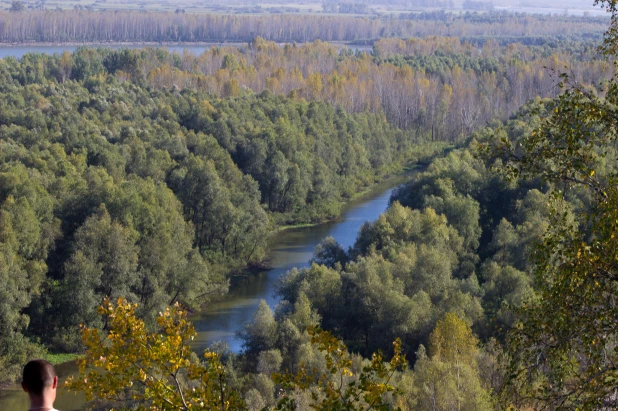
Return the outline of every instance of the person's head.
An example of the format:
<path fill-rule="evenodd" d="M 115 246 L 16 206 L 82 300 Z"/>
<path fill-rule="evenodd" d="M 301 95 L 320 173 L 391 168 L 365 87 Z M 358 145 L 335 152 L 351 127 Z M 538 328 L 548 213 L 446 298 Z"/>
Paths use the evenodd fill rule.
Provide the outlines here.
<path fill-rule="evenodd" d="M 28 393 L 31 401 L 36 400 L 43 402 L 52 402 L 55 401 L 58 378 L 54 368 L 50 362 L 40 359 L 30 361 L 26 364 L 23 370 L 22 382 L 21 384 L 24 391 Z"/>

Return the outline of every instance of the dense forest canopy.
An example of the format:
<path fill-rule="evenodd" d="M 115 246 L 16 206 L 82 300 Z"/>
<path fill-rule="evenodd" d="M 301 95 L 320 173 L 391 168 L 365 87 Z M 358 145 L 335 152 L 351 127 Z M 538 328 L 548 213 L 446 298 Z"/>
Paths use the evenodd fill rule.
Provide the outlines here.
<path fill-rule="evenodd" d="M 36 11 L 23 12 L 0 12 L 0 43 L 41 42 L 206 42 L 210 41 L 247 42 L 258 36 L 275 42 L 346 41 L 374 40 L 386 37 L 422 37 L 430 35 L 469 36 L 515 36 L 524 38 L 528 36 L 587 37 L 600 37 L 607 25 L 607 18 L 598 18 L 569 16 L 545 16 L 508 13 L 466 13 L 460 14 L 440 12 L 413 13 L 397 17 L 319 16 L 281 14 L 264 16 L 112 11 L 103 12 L 85 11 Z"/>
<path fill-rule="evenodd" d="M 79 381 L 72 387 L 127 407 L 165 409 L 168 401 L 183 403 L 182 389 L 199 388 L 189 401 L 221 401 L 229 409 L 369 409 L 487 410 L 502 407 L 615 408 L 615 207 L 615 58 L 616 9 L 602 49 L 594 33 L 602 22 L 583 18 L 547 18 L 500 14 L 433 15 L 389 20 L 323 17 L 299 21 L 294 17 L 204 16 L 119 13 L 15 13 L 0 26 L 0 36 L 21 36 L 15 41 L 44 39 L 51 31 L 93 42 L 92 34 L 133 38 L 173 35 L 176 42 L 211 29 L 251 43 L 237 47 L 214 47 L 199 56 L 156 49 L 118 50 L 84 48 L 60 55 L 27 54 L 22 58 L 0 60 L 0 284 L 0 367 L 4 381 L 15 380 L 25 359 L 48 351 L 86 352 L 96 366 L 116 370 L 132 358 L 159 368 L 154 378 L 131 371 L 151 385 L 139 386 L 120 371 L 97 380 L 97 388 Z M 413 162 L 426 166 L 392 196 L 390 208 L 375 221 L 364 223 L 353 246 L 346 250 L 331 237 L 321 241 L 308 268 L 291 270 L 280 278 L 276 291 L 282 302 L 274 309 L 264 302 L 240 334 L 244 346 L 240 354 L 218 344 L 206 351 L 205 361 L 198 361 L 187 347 L 194 333 L 185 313 L 227 292 L 229 276 L 265 262 L 268 238 L 282 225 L 320 222 L 338 217 L 343 201 Z M 424 38 L 376 40 L 371 55 L 321 42 L 281 45 L 273 42 L 315 39 L 325 30 L 335 40 L 420 35 Z M 573 36 L 514 42 L 524 26 L 543 35 Z M 132 337 L 147 342 L 152 349 L 130 343 Z M 122 351 L 134 357 L 113 362 Z M 591 324 L 577 324 L 580 315 Z"/>
<path fill-rule="evenodd" d="M 27 55 L 20 61 L 9 59 L 0 62 L 1 83 L 0 134 L 0 192 L 2 239 L 2 283 L 9 286 L 2 290 L 2 358 L 10 364 L 24 351 L 23 332 L 56 349 L 73 351 L 81 346 L 75 328 L 80 324 L 98 325 L 96 308 L 103 296 L 121 296 L 140 303 L 140 315 L 148 318 L 175 301 L 194 308 L 226 290 L 228 273 L 263 261 L 267 239 L 279 223 L 317 222 L 338 217 L 341 202 L 420 155 L 408 135 L 390 125 L 382 114 L 365 112 L 352 114 L 326 103 L 292 99 L 265 92 L 221 99 L 203 91 L 151 88 L 143 81 L 126 81 L 113 74 L 116 62 L 127 56 L 126 52 L 82 50 L 72 56 Z M 70 69 L 71 77 L 63 77 L 63 67 Z"/>
<path fill-rule="evenodd" d="M 558 184 L 538 178 L 512 180 L 495 167 L 498 157 L 480 155 L 478 142 L 519 141 L 541 127 L 552 106 L 552 101 L 536 99 L 521 109 L 517 118 L 477 132 L 467 146 L 432 161 L 428 168 L 393 195 L 391 207 L 376 221 L 363 226 L 353 247 L 346 251 L 332 238 L 325 239 L 317 248 L 310 268 L 290 271 L 279 280 L 278 293 L 282 300 L 274 312 L 264 301 L 241 335 L 244 349 L 240 357 L 215 346 L 214 352 L 226 359 L 226 388 L 242 395 L 251 410 L 274 405 L 280 400 L 272 394 L 278 387 L 268 378 L 272 373 L 287 370 L 311 375 L 330 372 L 314 334 L 303 332 L 308 328 L 320 326 L 330 330 L 345 342 L 350 351 L 366 356 L 380 349 L 392 354 L 391 342 L 400 337 L 399 346 L 413 365 L 412 369 L 395 371 L 387 381 L 398 391 L 395 397 L 383 396 L 386 408 L 484 410 L 515 404 L 519 407 L 538 405 L 521 387 L 503 398 L 497 397 L 508 378 L 503 347 L 508 330 L 517 323 L 519 309 L 534 296 L 538 286 L 533 255 L 538 240 L 555 221 L 553 195 Z M 588 207 L 595 194 L 584 188 L 573 190 L 560 204 L 560 217 L 571 225 Z M 311 384 L 295 383 L 282 400 L 303 408 L 312 403 L 316 380 Z M 349 372 L 344 368 L 346 383 L 360 379 L 363 371 L 362 356 L 350 358 Z M 595 168 L 601 180 L 615 172 L 615 164 L 600 164 Z M 531 387 L 543 385 L 543 376 L 536 373 Z M 612 157 L 615 150 L 609 149 L 608 157 Z"/>
<path fill-rule="evenodd" d="M 517 43 L 503 46 L 497 41 L 489 40 L 481 48 L 456 38 L 431 36 L 423 39 L 383 39 L 375 42 L 372 55 L 339 48 L 324 42 L 282 46 L 257 38 L 242 47 L 215 47 L 198 56 L 188 53 L 180 55 L 156 49 L 111 52 L 107 50 L 78 50 L 72 60 L 70 55 L 41 58 L 49 63 L 35 65 L 32 57 L 24 57 L 16 75 L 21 83 L 40 82 L 47 77 L 53 77 L 56 81 L 83 80 L 95 74 L 113 75 L 120 81 L 130 81 L 157 89 L 189 89 L 216 95 L 223 98 L 239 96 L 249 90 L 259 93 L 268 90 L 275 94 L 338 105 L 350 113 L 370 112 L 385 116 L 394 127 L 411 131 L 414 138 L 454 142 L 463 138 L 478 127 L 494 119 L 506 119 L 529 99 L 536 97 L 555 97 L 559 92 L 557 75 L 566 65 L 576 80 L 593 88 L 614 66 L 599 57 L 594 42 L 574 41 L 525 46 Z"/>

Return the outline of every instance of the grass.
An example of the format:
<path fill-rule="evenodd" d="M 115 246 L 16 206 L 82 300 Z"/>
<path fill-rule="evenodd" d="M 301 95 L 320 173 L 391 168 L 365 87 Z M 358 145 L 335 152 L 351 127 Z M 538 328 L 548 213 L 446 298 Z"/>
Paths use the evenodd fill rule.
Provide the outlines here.
<path fill-rule="evenodd" d="M 421 165 L 417 163 L 414 163 L 416 164 L 404 166 L 403 169 L 404 172 L 411 172 L 417 170 L 419 170 L 423 168 L 423 165 Z"/>
<path fill-rule="evenodd" d="M 287 225 L 279 226 L 276 231 L 282 231 L 292 229 L 304 228 L 313 227 L 324 223 L 322 222 L 318 222 L 320 223 L 303 223 Z"/>
<path fill-rule="evenodd" d="M 61 354 L 57 354 L 49 353 L 43 358 L 46 360 L 50 362 L 54 365 L 55 365 L 72 361 L 79 357 L 79 355 L 77 354 L 67 354 L 65 353 Z"/>

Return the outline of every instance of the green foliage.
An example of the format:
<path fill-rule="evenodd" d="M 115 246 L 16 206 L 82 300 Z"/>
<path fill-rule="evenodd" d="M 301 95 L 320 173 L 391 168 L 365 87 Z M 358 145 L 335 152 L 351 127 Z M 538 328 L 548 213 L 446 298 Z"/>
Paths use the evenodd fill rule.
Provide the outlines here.
<path fill-rule="evenodd" d="M 258 361 L 258 354 L 267 352 L 275 347 L 277 326 L 272 311 L 266 302 L 262 300 L 257 311 L 254 315 L 252 321 L 245 326 L 245 330 L 241 336 L 244 341 L 243 347 L 245 352 L 254 362 Z"/>
<path fill-rule="evenodd" d="M 0 353 L 0 368 L 4 372 L 0 382 L 13 382 L 20 375 L 21 365 L 30 357 L 40 357 L 46 350 L 36 345 L 23 335 L 30 322 L 30 318 L 24 311 L 41 292 L 45 283 L 47 267 L 46 260 L 54 242 L 59 236 L 59 220 L 54 217 L 52 210 L 52 200 L 41 184 L 36 182 L 36 177 L 32 178 L 25 167 L 17 165 L 4 165 L 0 170 L 0 281 L 3 285 L 0 289 Z"/>
<path fill-rule="evenodd" d="M 194 310 L 227 290 L 229 275 L 265 261 L 268 236 L 281 223 L 314 223 L 338 217 L 343 201 L 405 164 L 403 133 L 388 124 L 383 115 L 367 113 L 350 114 L 329 104 L 300 101 L 266 92 L 258 95 L 243 91 L 223 100 L 203 91 L 153 88 L 147 85 L 146 76 L 151 71 L 164 74 L 167 54 L 150 56 L 148 51 L 78 49 L 75 53 L 52 56 L 30 54 L 19 60 L 0 60 L 0 276 L 0 337 L 39 341 L 56 352 L 82 350 L 77 326 L 104 326 L 95 310 L 105 296 L 139 302 L 138 315 L 152 325 L 158 312 L 175 303 Z M 231 52 L 224 65 L 226 70 L 241 70 L 246 62 Z M 11 342 L 3 364 L 16 356 Z M 144 63 L 155 65 L 144 72 Z"/>
<path fill-rule="evenodd" d="M 344 266 L 336 262 L 329 267 L 315 263 L 308 269 L 292 270 L 279 280 L 278 293 L 286 301 L 294 303 L 300 298 L 307 298 L 322 320 L 322 326 L 339 331 L 347 343 L 356 350 L 366 354 L 387 347 L 389 342 L 400 336 L 406 350 L 410 349 L 426 338 L 438 319 L 447 311 L 454 311 L 471 322 L 481 321 L 483 313 L 479 297 L 481 293 L 474 277 L 464 281 L 454 278 L 453 274 L 463 254 L 463 240 L 452 226 L 448 225 L 445 217 L 438 215 L 431 208 L 424 211 L 412 210 L 395 203 L 376 222 L 365 224 L 361 230 L 351 255 L 345 257 L 349 260 Z M 315 258 L 323 258 L 323 248 L 318 247 Z"/>
<path fill-rule="evenodd" d="M 325 358 L 326 372 L 321 374 L 316 369 L 312 370 L 301 364 L 300 369 L 297 374 L 277 374 L 273 376 L 275 382 L 288 390 L 310 390 L 313 384 L 317 384 L 318 389 L 311 392 L 312 401 L 309 405 L 309 409 L 322 410 L 390 410 L 389 404 L 385 398 L 385 394 L 392 393 L 397 394 L 396 389 L 390 382 L 395 372 L 406 369 L 407 364 L 405 358 L 402 354 L 400 341 L 396 340 L 393 344 L 394 354 L 389 362 L 385 362 L 381 352 L 373 354 L 370 363 L 363 367 L 362 371 L 356 376 L 351 370 L 352 360 L 345 345 L 327 332 L 313 329 L 308 329 L 311 340 L 323 354 Z M 293 396 L 288 394 L 279 401 L 276 409 L 287 410 L 296 410 L 298 405 Z"/>
<path fill-rule="evenodd" d="M 138 299 L 133 292 L 139 286 L 139 278 L 137 274 L 138 262 L 138 248 L 135 243 L 137 239 L 137 233 L 116 222 L 112 223 L 111 218 L 104 206 L 97 213 L 88 218 L 75 234 L 74 251 L 70 259 L 65 265 L 65 281 L 73 296 L 66 299 L 67 310 L 73 317 L 71 323 L 75 325 L 82 324 L 86 326 L 104 325 L 96 322 L 99 316 L 95 308 L 102 299 L 108 296 L 116 299 L 122 296 L 130 300 Z"/>
<path fill-rule="evenodd" d="M 502 389 L 506 372 L 501 364 L 504 359 L 501 347 L 508 330 L 518 323 L 517 313 L 536 296 L 534 255 L 537 243 L 546 230 L 554 225 L 551 190 L 555 186 L 536 180 L 509 180 L 491 166 L 501 164 L 498 159 L 479 156 L 477 140 L 472 140 L 471 147 L 453 151 L 444 159 L 436 159 L 411 182 L 394 193 L 392 206 L 373 223 L 366 223 L 360 231 L 355 245 L 345 254 L 334 238 L 325 240 L 316 249 L 312 266 L 306 269 L 292 270 L 280 279 L 278 292 L 284 301 L 276 316 L 277 332 L 282 338 L 290 332 L 286 322 L 292 312 L 291 305 L 305 298 L 321 319 L 321 325 L 337 333 L 354 350 L 365 354 L 388 346 L 388 340 L 401 337 L 404 351 L 412 352 L 429 341 L 430 356 L 418 351 L 414 371 L 396 377 L 403 392 L 395 404 L 411 409 L 436 407 L 440 409 L 493 409 L 493 394 Z M 542 121 L 537 117 L 531 121 L 510 120 L 501 127 L 481 131 L 475 137 L 483 142 L 495 133 L 514 139 L 521 138 Z M 561 203 L 559 209 L 565 221 L 573 223 L 576 209 L 584 209 L 591 198 L 584 192 L 577 191 L 570 194 L 568 203 Z M 294 367 L 303 358 L 314 367 L 323 371 L 325 366 L 311 353 L 297 347 L 297 355 L 283 350 L 284 363 Z M 293 400 L 306 406 L 308 399 L 298 394 Z M 472 329 L 488 344 L 480 348 Z M 541 102 L 537 101 L 521 110 L 526 114 Z"/>
<path fill-rule="evenodd" d="M 348 258 L 344 249 L 333 237 L 325 237 L 316 247 L 314 251 L 314 257 L 312 258 L 311 263 L 315 263 L 319 265 L 324 265 L 330 268 L 335 268 L 337 264 L 341 267 L 345 266 Z"/>
<path fill-rule="evenodd" d="M 574 82 L 570 76 L 562 74 L 564 92 L 553 100 L 542 102 L 531 114 L 541 118 L 540 124 L 532 132 L 515 139 L 500 137 L 488 141 L 483 148 L 503 160 L 503 169 L 511 177 L 540 177 L 554 186 L 550 203 L 551 224 L 534 254 L 536 294 L 521 305 L 508 340 L 511 357 L 509 385 L 511 396 L 509 400 L 521 405 L 548 406 L 558 409 L 595 409 L 616 407 L 615 391 L 617 375 L 615 345 L 618 314 L 615 309 L 616 283 L 616 207 L 617 201 L 615 160 L 615 109 L 618 90 L 614 75 L 606 82 L 604 94 L 598 94 Z M 615 56 L 615 42 L 616 12 L 615 3 L 610 2 L 606 5 L 612 13 L 612 23 L 606 36 L 604 50 L 611 57 Z M 572 215 L 565 203 L 578 199 L 579 213 Z"/>
<path fill-rule="evenodd" d="M 23 370 L 23 364 L 34 358 L 41 358 L 46 357 L 47 351 L 39 345 L 34 343 L 20 333 L 15 333 L 4 337 L 0 341 L 0 367 L 3 371 L 0 380 L 0 384 L 6 384 L 13 383 L 21 378 Z"/>

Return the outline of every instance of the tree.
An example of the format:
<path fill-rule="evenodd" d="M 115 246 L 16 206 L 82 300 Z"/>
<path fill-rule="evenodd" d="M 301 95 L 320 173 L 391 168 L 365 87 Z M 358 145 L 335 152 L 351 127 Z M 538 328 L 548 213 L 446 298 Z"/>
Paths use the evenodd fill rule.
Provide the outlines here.
<path fill-rule="evenodd" d="M 330 236 L 323 239 L 314 249 L 314 255 L 310 261 L 311 264 L 325 265 L 330 268 L 334 268 L 338 263 L 340 267 L 344 267 L 348 260 L 348 257 L 342 245 L 337 242 L 333 237 Z"/>
<path fill-rule="evenodd" d="M 515 397 L 550 405 L 559 409 L 611 409 L 618 405 L 615 394 L 618 377 L 618 353 L 615 349 L 618 326 L 618 308 L 617 299 L 618 268 L 616 257 L 618 230 L 618 191 L 613 177 L 611 186 L 603 190 L 604 196 L 599 194 L 592 215 L 585 217 L 582 224 L 588 220 L 590 232 L 572 225 L 564 225 L 558 215 L 554 226 L 546 235 L 535 256 L 536 266 L 535 278 L 538 289 L 534 299 L 530 299 L 523 304 L 509 337 L 509 350 L 512 356 L 510 386 L 516 393 Z"/>
<path fill-rule="evenodd" d="M 551 222 L 547 232 L 534 254 L 536 295 L 523 304 L 509 337 L 508 346 L 513 360 L 510 365 L 511 400 L 523 404 L 529 403 L 560 409 L 612 409 L 617 407 L 616 384 L 618 380 L 618 352 L 615 345 L 618 338 L 618 267 L 616 254 L 618 237 L 618 174 L 613 167 L 606 167 L 606 161 L 614 156 L 613 148 L 617 136 L 616 127 L 618 84 L 615 76 L 607 80 L 603 94 L 598 94 L 573 80 L 568 74 L 561 74 L 563 93 L 555 99 L 543 102 L 532 114 L 542 117 L 540 125 L 531 133 L 515 140 L 497 139 L 482 148 L 502 158 L 507 175 L 520 178 L 541 178 L 553 185 Z M 598 1 L 612 14 L 610 27 L 606 33 L 603 49 L 606 56 L 615 58 L 618 50 L 618 10 L 616 1 Z M 564 200 L 572 189 L 585 194 L 591 204 L 573 222 L 564 210 Z"/>
<path fill-rule="evenodd" d="M 494 262 L 486 262 L 481 268 L 481 273 L 484 283 L 483 283 L 485 310 L 492 317 L 494 317 L 501 330 L 503 325 L 505 330 L 511 327 L 514 321 L 513 312 L 518 309 L 533 295 L 534 295 L 530 276 L 510 266 L 500 266 Z"/>
<path fill-rule="evenodd" d="M 89 326 L 102 325 L 98 320 L 97 308 L 104 297 L 118 298 L 122 297 L 130 301 L 136 301 L 135 290 L 139 283 L 139 278 L 137 274 L 138 258 L 138 249 L 135 244 L 137 233 L 133 230 L 123 226 L 117 222 L 113 222 L 105 207 L 101 206 L 99 210 L 92 216 L 88 218 L 75 234 L 74 250 L 72 256 L 65 265 L 65 284 L 66 292 L 63 296 L 65 301 L 66 313 L 72 319 L 66 322 L 76 327 L 79 323 Z"/>
<path fill-rule="evenodd" d="M 40 296 L 45 287 L 48 267 L 46 262 L 49 252 L 59 235 L 60 222 L 53 215 L 53 201 L 34 176 L 21 166 L 5 166 L 0 169 L 0 284 L 0 358 L 1 382 L 13 382 L 19 377 L 22 365 L 29 356 L 39 356 L 45 351 L 23 335 L 32 321 L 26 310 L 29 305 Z"/>
<path fill-rule="evenodd" d="M 444 410 L 491 410 L 488 392 L 482 387 L 477 365 L 478 341 L 467 324 L 456 315 L 448 312 L 443 319 L 439 321 L 429 338 L 429 358 L 425 353 L 423 345 L 419 350 L 415 367 L 415 383 L 417 387 L 418 403 L 421 409 Z"/>
<path fill-rule="evenodd" d="M 431 356 L 443 361 L 458 364 L 474 365 L 476 358 L 478 341 L 467 324 L 455 314 L 451 313 L 447 313 L 442 320 L 438 321 L 434 330 L 429 337 L 429 351 Z"/>
<path fill-rule="evenodd" d="M 16 0 L 14 1 L 12 1 L 11 4 L 10 11 L 13 12 L 20 12 L 26 9 L 22 1 Z"/>
<path fill-rule="evenodd" d="M 364 367 L 357 377 L 352 371 L 352 360 L 345 344 L 334 337 L 329 333 L 311 327 L 308 331 L 312 342 L 325 356 L 327 372 L 321 374 L 315 369 L 311 370 L 302 364 L 297 374 L 274 374 L 274 381 L 286 388 L 286 395 L 278 402 L 277 409 L 293 411 L 297 409 L 297 404 L 292 393 L 296 390 L 309 390 L 313 384 L 318 384 L 319 392 L 312 391 L 310 408 L 316 410 L 388 410 L 389 406 L 384 394 L 391 393 L 397 394 L 395 387 L 390 384 L 393 375 L 398 371 L 403 371 L 407 366 L 406 360 L 401 350 L 401 342 L 397 339 L 393 344 L 394 354 L 389 362 L 384 362 L 384 358 L 381 352 L 374 353 L 369 364 Z"/>
<path fill-rule="evenodd" d="M 158 315 L 157 322 L 158 329 L 154 332 L 148 332 L 145 323 L 136 317 L 137 304 L 132 304 L 121 298 L 114 304 L 107 297 L 98 310 L 107 326 L 107 332 L 94 328 L 82 327 L 82 338 L 87 353 L 78 360 L 79 377 L 69 377 L 65 386 L 72 391 L 84 391 L 87 400 L 100 399 L 110 402 L 120 401 L 124 408 L 128 404 L 135 410 L 182 410 L 199 409 L 242 410 L 245 406 L 238 393 L 230 389 L 227 379 L 227 372 L 218 355 L 211 351 L 205 351 L 203 361 L 198 360 L 188 344 L 197 336 L 192 324 L 186 320 L 186 312 L 177 304 Z"/>
<path fill-rule="evenodd" d="M 255 313 L 251 322 L 245 325 L 245 330 L 240 334 L 243 341 L 243 348 L 245 353 L 251 360 L 253 369 L 258 361 L 257 356 L 262 352 L 275 348 L 276 334 L 277 325 L 274 318 L 273 313 L 266 301 L 261 300 L 258 310 Z"/>

